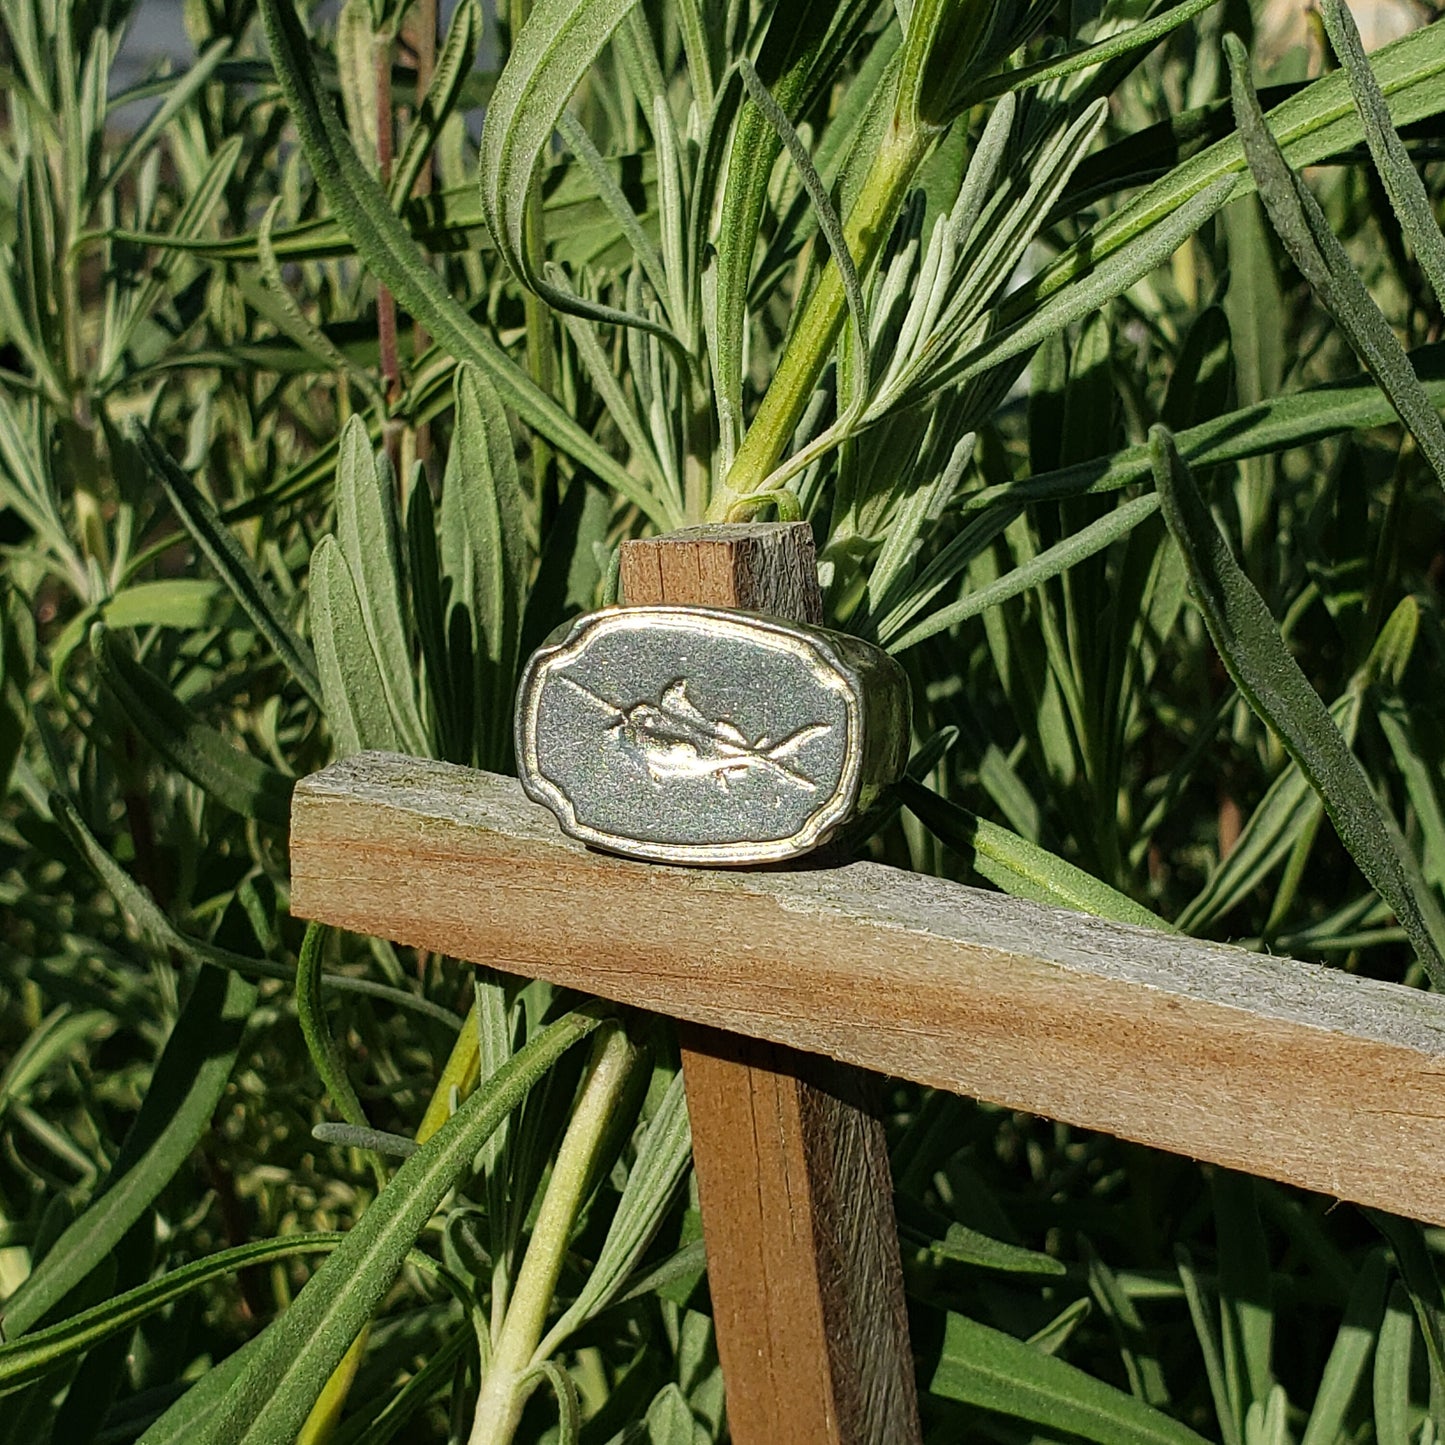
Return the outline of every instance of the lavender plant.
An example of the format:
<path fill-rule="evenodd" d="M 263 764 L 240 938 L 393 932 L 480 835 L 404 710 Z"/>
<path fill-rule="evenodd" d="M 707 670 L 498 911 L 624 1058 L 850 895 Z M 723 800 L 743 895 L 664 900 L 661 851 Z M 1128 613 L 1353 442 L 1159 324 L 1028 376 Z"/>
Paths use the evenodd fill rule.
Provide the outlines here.
<path fill-rule="evenodd" d="M 911 673 L 918 735 L 912 772 L 862 847 L 878 859 L 1128 921 L 1243 942 L 1422 987 L 1445 984 L 1445 718 L 1438 691 L 1445 464 L 1440 141 L 1445 21 L 1422 26 L 1368 57 L 1341 0 L 1325 0 L 1321 48 L 1262 66 L 1247 4 L 956 0 L 507 0 L 344 0 L 185 0 L 193 62 L 118 91 L 114 57 L 142 10 L 130 0 L 0 0 L 0 522 L 7 566 L 0 596 L 0 959 L 1 1442 L 687 1442 L 727 1437 L 675 1043 L 663 1028 L 529 982 L 290 920 L 285 830 L 293 780 L 336 756 L 375 746 L 506 772 L 516 669 L 553 625 L 609 597 L 621 539 L 705 519 L 806 518 L 818 539 L 830 622 L 888 647 Z M 928 1440 L 1426 1444 L 1445 1432 L 1445 1323 L 1433 1231 L 972 1102 L 898 1084 L 887 1105 L 905 1270 Z"/>

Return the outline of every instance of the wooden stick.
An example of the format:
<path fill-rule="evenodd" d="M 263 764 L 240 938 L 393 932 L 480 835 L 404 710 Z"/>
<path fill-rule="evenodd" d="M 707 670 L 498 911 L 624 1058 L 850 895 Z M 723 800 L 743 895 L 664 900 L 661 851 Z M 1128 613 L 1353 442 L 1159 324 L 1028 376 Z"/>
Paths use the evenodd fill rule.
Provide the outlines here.
<path fill-rule="evenodd" d="M 886 1141 L 866 1077 L 831 1060 L 681 1021 L 679 1029 L 718 1347 L 726 1386 L 730 1431 L 738 1445 L 905 1445 L 920 1438 Z M 822 603 L 811 529 L 802 523 L 698 527 L 621 547 L 621 591 L 628 604 L 673 603 L 746 608 L 793 621 L 822 623 Z"/>
<path fill-rule="evenodd" d="M 538 978 L 624 1003 L 837 1059 L 1445 1226 L 1445 997 L 1290 960 L 1108 922 L 865 862 L 834 870 L 735 872 L 664 868 L 596 854 L 561 836 L 552 816 L 524 798 L 515 780 L 393 755 L 361 754 L 300 782 L 295 795 L 291 848 L 293 913 Z"/>

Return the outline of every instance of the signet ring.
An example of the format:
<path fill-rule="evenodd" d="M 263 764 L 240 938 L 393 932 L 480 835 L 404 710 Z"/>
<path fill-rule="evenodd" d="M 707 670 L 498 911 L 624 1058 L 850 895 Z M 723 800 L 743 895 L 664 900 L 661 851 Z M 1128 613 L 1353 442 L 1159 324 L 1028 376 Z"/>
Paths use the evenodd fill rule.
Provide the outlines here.
<path fill-rule="evenodd" d="M 874 645 L 841 633 L 729 609 L 671 605 L 611 607 L 580 616 L 556 631 L 529 659 L 520 684 L 516 716 L 516 750 L 523 789 L 555 814 L 564 832 L 589 845 L 632 858 L 679 865 L 742 866 L 796 858 L 828 842 L 903 773 L 911 735 L 907 676 L 895 661 Z"/>

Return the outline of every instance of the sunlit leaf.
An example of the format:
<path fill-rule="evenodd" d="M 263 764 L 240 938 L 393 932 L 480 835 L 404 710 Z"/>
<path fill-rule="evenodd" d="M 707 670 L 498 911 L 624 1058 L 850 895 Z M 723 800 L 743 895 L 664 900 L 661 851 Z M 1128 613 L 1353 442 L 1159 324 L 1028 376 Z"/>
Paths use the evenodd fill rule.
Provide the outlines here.
<path fill-rule="evenodd" d="M 949 1311 L 941 1356 L 929 1385 L 931 1393 L 1104 1445 L 1201 1445 L 1203 1437 L 1158 1410 L 1013 1337 Z"/>
<path fill-rule="evenodd" d="M 1228 37 L 1226 44 L 1233 84 L 1232 95 L 1247 158 L 1262 201 L 1285 248 L 1417 441 L 1441 482 L 1445 486 L 1445 426 L 1426 394 L 1390 324 L 1369 293 L 1313 195 L 1289 163 L 1266 122 L 1247 73 L 1248 59 L 1236 37 Z"/>

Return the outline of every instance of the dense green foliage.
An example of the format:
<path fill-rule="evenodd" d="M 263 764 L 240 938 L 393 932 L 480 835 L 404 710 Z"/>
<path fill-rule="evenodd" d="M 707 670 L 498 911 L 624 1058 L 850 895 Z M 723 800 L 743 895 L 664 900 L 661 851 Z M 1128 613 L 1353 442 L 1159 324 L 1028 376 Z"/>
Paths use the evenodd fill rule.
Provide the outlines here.
<path fill-rule="evenodd" d="M 858 848 L 890 863 L 1420 986 L 1445 986 L 1444 344 L 1444 20 L 1366 56 L 1342 0 L 1328 0 L 1308 47 L 1270 54 L 1244 0 L 797 0 L 509 0 L 501 15 L 461 0 L 438 39 L 436 0 L 360 0 L 298 12 L 289 0 L 185 0 L 195 64 L 116 94 L 110 76 L 131 0 L 0 0 L 0 611 L 0 1051 L 1 1443 L 710 1442 L 725 1433 L 675 1044 L 665 1028 L 464 964 L 301 927 L 287 915 L 286 819 L 293 780 L 339 754 L 377 746 L 506 771 L 516 668 L 552 625 L 612 595 L 619 539 L 705 517 L 806 516 L 818 537 L 831 622 L 889 647 L 911 672 L 918 731 L 912 777 Z M 1434 1231 L 958 1098 L 895 1085 L 887 1103 L 911 1320 L 929 1440 L 1427 1444 L 1445 1437 L 1445 1316 Z"/>

